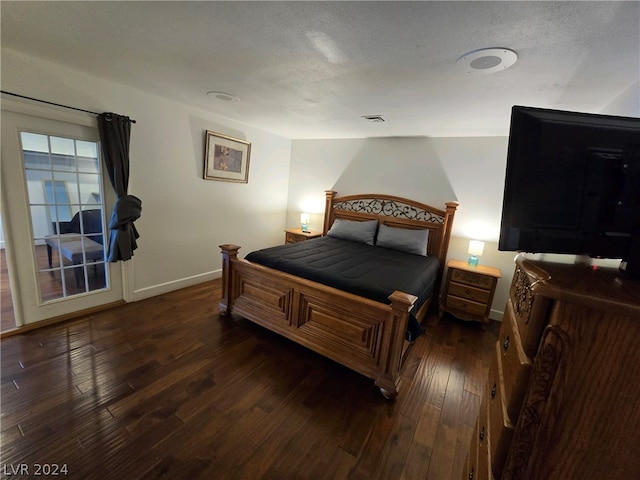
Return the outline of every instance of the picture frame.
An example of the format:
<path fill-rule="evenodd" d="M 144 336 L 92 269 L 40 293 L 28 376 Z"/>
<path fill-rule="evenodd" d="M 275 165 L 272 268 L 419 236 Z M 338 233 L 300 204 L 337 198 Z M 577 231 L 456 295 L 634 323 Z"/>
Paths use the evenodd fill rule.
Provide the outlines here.
<path fill-rule="evenodd" d="M 251 144 L 250 142 L 207 130 L 206 132 L 205 151 L 204 168 L 203 179 L 212 180 L 243 183 L 248 183 L 249 165 L 250 160 Z"/>

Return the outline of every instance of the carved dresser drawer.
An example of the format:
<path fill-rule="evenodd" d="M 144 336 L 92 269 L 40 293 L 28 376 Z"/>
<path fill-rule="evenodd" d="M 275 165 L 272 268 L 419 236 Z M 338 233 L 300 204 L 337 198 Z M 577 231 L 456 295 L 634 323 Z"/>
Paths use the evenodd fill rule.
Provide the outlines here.
<path fill-rule="evenodd" d="M 530 260 L 521 255 L 516 258 L 516 270 L 494 354 L 489 368 L 488 379 L 476 428 L 478 439 L 472 441 L 462 479 L 493 478 L 497 480 L 563 480 L 584 479 L 635 480 L 640 469 L 640 456 L 634 446 L 640 445 L 640 412 L 637 401 L 640 396 L 640 280 L 624 276 L 616 269 Z"/>
<path fill-rule="evenodd" d="M 490 290 L 482 289 L 470 286 L 465 284 L 451 283 L 449 290 L 449 294 L 456 297 L 468 299 L 476 302 L 480 302 L 484 307 L 486 304 L 489 300 L 490 294 Z"/>
<path fill-rule="evenodd" d="M 522 346 L 526 355 L 532 358 L 535 354 L 538 348 L 543 329 L 546 324 L 551 302 L 549 298 L 535 294 L 532 290 L 532 286 L 541 281 L 545 281 L 545 273 L 537 270 L 528 273 L 520 267 L 516 267 L 512 283 L 510 289 L 510 299 L 512 303 L 512 311 L 518 326 L 521 338 Z"/>
<path fill-rule="evenodd" d="M 495 476 L 499 478 L 501 474 L 511 441 L 513 436 L 514 426 L 507 412 L 507 403 L 508 399 L 505 392 L 505 379 L 502 361 L 502 345 L 498 341 L 496 344 L 496 356 L 490 367 L 489 378 L 487 385 L 487 392 L 489 408 L 489 428 L 491 433 L 490 444 L 490 454 L 492 471 Z"/>
<path fill-rule="evenodd" d="M 490 444 L 491 440 L 489 423 L 487 423 L 485 427 L 484 436 L 484 440 L 479 443 L 477 474 L 472 478 L 475 480 L 489 480 L 493 478 L 490 467 Z"/>
<path fill-rule="evenodd" d="M 452 311 L 461 311 L 465 313 L 458 313 L 459 316 L 466 316 L 470 315 L 483 316 L 487 308 L 486 304 L 481 303 L 460 297 L 449 295 L 447 298 L 447 307 Z"/>
<path fill-rule="evenodd" d="M 471 477 L 474 476 L 478 469 L 478 435 L 480 431 L 479 425 L 481 413 L 478 418 L 472 435 L 468 454 L 466 458 L 465 464 L 463 468 L 463 479 L 466 480 Z M 485 407 L 486 411 L 486 405 L 482 405 Z M 482 407 L 480 411 L 482 413 Z"/>
<path fill-rule="evenodd" d="M 532 363 L 531 359 L 526 355 L 524 351 L 518 326 L 514 314 L 511 300 L 507 300 L 504 316 L 501 328 L 499 333 L 498 348 L 498 352 L 501 362 L 504 379 L 505 401 L 509 418 L 513 420 L 517 419 L 528 384 Z"/>
<path fill-rule="evenodd" d="M 469 453 L 464 464 L 462 480 L 493 480 L 496 478 L 493 473 L 492 460 L 493 452 L 495 448 L 502 448 L 500 445 L 505 442 L 501 441 L 502 435 L 499 427 L 497 427 L 494 434 L 491 418 L 491 409 L 489 392 L 483 395 L 481 405 L 473 434 L 470 442 Z"/>
<path fill-rule="evenodd" d="M 485 289 L 490 289 L 493 284 L 493 279 L 483 274 L 462 270 L 456 268 L 451 275 L 451 281 L 460 283 L 464 285 L 474 286 Z"/>

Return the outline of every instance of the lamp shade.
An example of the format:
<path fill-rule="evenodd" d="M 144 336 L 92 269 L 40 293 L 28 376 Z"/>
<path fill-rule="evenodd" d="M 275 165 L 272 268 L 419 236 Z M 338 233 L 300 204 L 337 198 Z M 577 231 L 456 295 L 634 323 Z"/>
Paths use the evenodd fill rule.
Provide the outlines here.
<path fill-rule="evenodd" d="M 483 254 L 484 246 L 484 242 L 476 240 L 471 240 L 469 243 L 468 254 L 471 255 L 478 256 L 482 256 Z"/>

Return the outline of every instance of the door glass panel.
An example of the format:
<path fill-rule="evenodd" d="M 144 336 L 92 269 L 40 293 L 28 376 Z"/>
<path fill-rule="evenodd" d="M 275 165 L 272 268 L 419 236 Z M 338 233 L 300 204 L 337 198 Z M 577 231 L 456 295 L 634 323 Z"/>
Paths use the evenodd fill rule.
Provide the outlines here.
<path fill-rule="evenodd" d="M 84 205 L 93 205 L 101 203 L 101 189 L 100 176 L 97 174 L 79 174 L 78 177 L 80 181 L 79 184 L 80 189 L 79 193 L 80 203 Z"/>
<path fill-rule="evenodd" d="M 48 142 L 48 137 L 45 135 L 26 132 L 22 132 L 21 137 L 22 143 L 29 146 L 30 150 L 23 152 L 23 156 L 25 168 L 32 170 L 39 169 L 51 170 Z"/>
<path fill-rule="evenodd" d="M 101 190 L 102 182 L 97 143 L 31 133 L 23 132 L 21 138 L 29 201 L 36 263 L 36 273 L 42 302 L 108 288 L 108 265 L 105 261 L 105 251 L 104 220 Z"/>
<path fill-rule="evenodd" d="M 76 141 L 78 169 L 81 172 L 98 174 L 100 172 L 97 151 L 97 144 L 93 142 L 81 141 Z"/>
<path fill-rule="evenodd" d="M 69 197 L 66 186 L 66 182 L 60 181 L 45 180 L 44 182 L 45 196 L 46 202 L 49 206 L 49 211 L 51 222 L 55 224 L 56 222 L 61 221 L 69 222 L 72 218 Z"/>
<path fill-rule="evenodd" d="M 74 140 L 66 138 L 49 136 L 51 159 L 55 170 L 62 171 L 71 171 L 76 172 L 77 168 L 75 155 Z"/>

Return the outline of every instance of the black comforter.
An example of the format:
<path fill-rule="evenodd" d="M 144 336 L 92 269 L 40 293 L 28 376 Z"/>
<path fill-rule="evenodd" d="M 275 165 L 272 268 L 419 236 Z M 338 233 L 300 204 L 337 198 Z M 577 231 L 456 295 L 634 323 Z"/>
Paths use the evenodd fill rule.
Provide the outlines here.
<path fill-rule="evenodd" d="M 320 238 L 258 250 L 247 255 L 246 260 L 288 273 L 373 300 L 387 304 L 389 295 L 397 290 L 419 297 L 411 312 L 407 335 L 408 340 L 415 340 L 423 331 L 413 315 L 430 296 L 435 284 L 439 270 L 439 260 L 434 257 L 426 257 L 326 236 Z"/>

